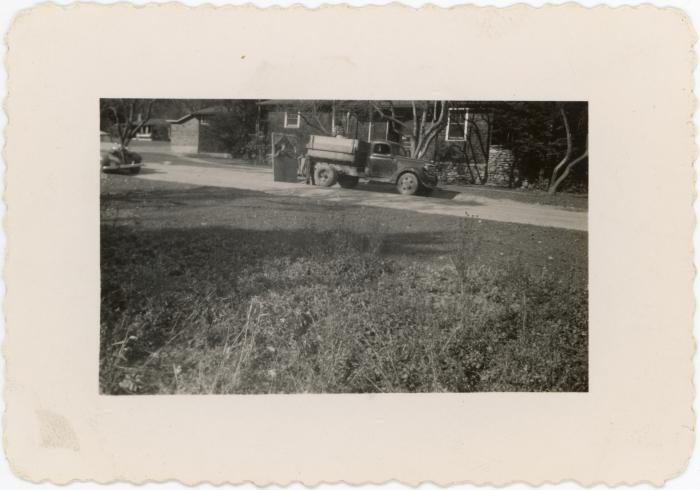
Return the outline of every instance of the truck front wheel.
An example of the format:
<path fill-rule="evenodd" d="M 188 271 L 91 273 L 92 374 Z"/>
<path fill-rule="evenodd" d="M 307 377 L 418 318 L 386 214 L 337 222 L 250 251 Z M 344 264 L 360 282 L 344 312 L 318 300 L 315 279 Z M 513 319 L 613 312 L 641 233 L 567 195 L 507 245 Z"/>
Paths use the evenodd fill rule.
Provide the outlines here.
<path fill-rule="evenodd" d="M 420 186 L 418 179 L 413 173 L 407 172 L 399 176 L 396 184 L 398 192 L 404 195 L 415 195 L 417 192 Z"/>
<path fill-rule="evenodd" d="M 356 187 L 358 183 L 359 179 L 357 176 L 341 175 L 338 178 L 338 182 L 341 187 L 349 189 Z"/>
<path fill-rule="evenodd" d="M 327 187 L 331 187 L 337 182 L 338 178 L 336 171 L 333 168 L 325 166 L 317 166 L 314 172 L 314 178 L 316 185 Z"/>

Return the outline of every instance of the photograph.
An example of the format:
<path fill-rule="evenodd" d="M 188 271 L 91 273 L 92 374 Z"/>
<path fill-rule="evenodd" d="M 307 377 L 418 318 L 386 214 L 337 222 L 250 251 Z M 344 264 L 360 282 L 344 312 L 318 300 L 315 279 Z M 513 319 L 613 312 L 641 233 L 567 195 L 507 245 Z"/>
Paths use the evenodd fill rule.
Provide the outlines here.
<path fill-rule="evenodd" d="M 100 98 L 99 103 L 100 157 L 100 277 L 99 394 L 106 395 L 195 394 L 314 394 L 524 392 L 589 392 L 588 222 L 588 101 L 244 99 Z"/>
<path fill-rule="evenodd" d="M 700 248 L 697 152 L 697 31 L 680 8 L 553 5 L 472 6 L 332 5 L 259 8 L 249 5 L 119 5 L 39 5 L 17 15 L 7 33 L 5 161 L 5 371 L 3 443 L 8 465 L 20 481 L 60 485 L 74 482 L 275 487 L 357 486 L 448 487 L 667 485 L 697 471 L 697 347 L 692 325 L 698 323 Z"/>

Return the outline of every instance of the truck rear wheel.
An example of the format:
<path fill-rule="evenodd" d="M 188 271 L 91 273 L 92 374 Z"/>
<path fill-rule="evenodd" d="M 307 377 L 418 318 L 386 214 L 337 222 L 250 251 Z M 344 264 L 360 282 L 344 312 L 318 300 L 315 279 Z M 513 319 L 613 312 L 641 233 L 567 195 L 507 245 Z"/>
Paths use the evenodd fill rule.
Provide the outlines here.
<path fill-rule="evenodd" d="M 359 178 L 355 176 L 343 175 L 338 176 L 338 182 L 341 187 L 349 189 L 356 187 L 359 181 Z"/>
<path fill-rule="evenodd" d="M 398 192 L 404 195 L 415 195 L 420 187 L 420 184 L 416 175 L 410 172 L 407 172 L 399 176 L 396 184 Z"/>
<path fill-rule="evenodd" d="M 316 185 L 327 187 L 331 187 L 337 182 L 338 176 L 336 172 L 333 168 L 326 166 L 317 166 L 314 172 L 314 178 Z"/>

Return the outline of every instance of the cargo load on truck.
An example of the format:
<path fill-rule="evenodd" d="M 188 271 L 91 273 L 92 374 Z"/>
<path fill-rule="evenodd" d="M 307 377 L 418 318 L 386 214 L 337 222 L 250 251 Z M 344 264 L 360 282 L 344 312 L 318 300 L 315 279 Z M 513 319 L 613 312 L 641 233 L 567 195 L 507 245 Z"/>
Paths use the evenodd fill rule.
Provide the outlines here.
<path fill-rule="evenodd" d="M 366 162 L 370 144 L 360 140 L 354 139 L 315 135 L 311 135 L 307 147 L 307 156 L 321 160 L 327 160 L 337 162 L 342 162 L 359 167 L 364 167 Z"/>

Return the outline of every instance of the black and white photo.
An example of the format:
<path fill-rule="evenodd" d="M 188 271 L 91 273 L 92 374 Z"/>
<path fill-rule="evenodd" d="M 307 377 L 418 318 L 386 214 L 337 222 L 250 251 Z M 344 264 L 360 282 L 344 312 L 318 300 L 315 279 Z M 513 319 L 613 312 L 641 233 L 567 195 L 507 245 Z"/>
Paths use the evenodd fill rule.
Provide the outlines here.
<path fill-rule="evenodd" d="M 242 99 L 102 99 L 100 103 L 101 231 L 100 393 L 107 394 L 198 394 L 469 392 L 584 392 L 588 390 L 588 104 L 584 101 L 332 100 Z"/>

